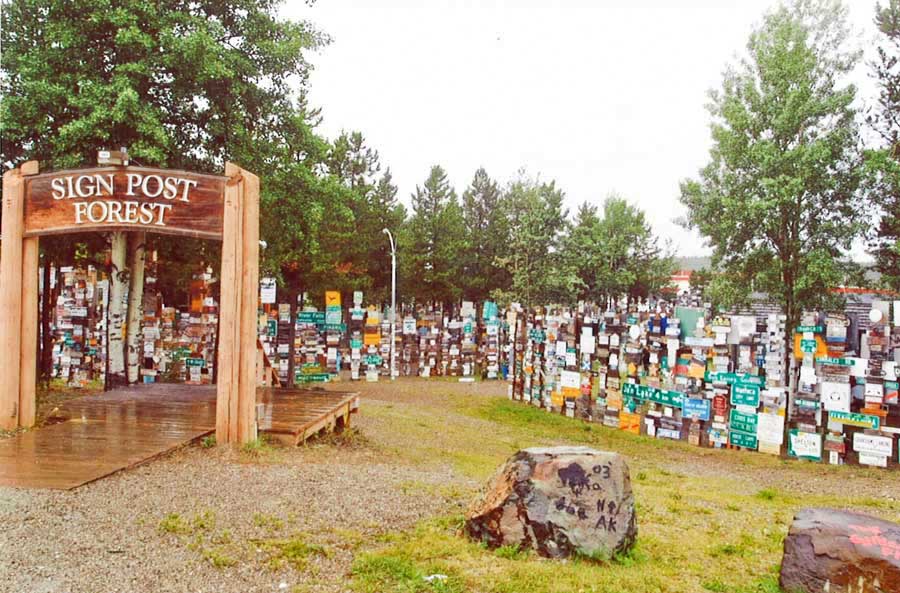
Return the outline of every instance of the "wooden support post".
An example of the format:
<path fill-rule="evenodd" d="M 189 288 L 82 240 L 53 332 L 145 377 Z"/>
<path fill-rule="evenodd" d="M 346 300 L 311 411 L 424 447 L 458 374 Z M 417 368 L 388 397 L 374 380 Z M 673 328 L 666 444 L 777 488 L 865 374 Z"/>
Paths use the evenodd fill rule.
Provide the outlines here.
<path fill-rule="evenodd" d="M 39 256 L 39 237 L 30 237 L 23 239 L 21 292 L 22 313 L 20 336 L 20 359 L 19 412 L 18 421 L 19 427 L 28 428 L 34 426 L 36 413 L 37 352 L 38 330 L 39 273 L 40 269 Z M 28 161 L 21 166 L 20 170 L 23 177 L 39 174 L 39 161 Z M 23 179 L 22 190 L 23 230 L 24 228 L 24 181 Z"/>
<path fill-rule="evenodd" d="M 257 352 L 257 309 L 259 286 L 259 178 L 231 163 L 226 163 L 225 174 L 229 179 L 226 185 L 223 224 L 223 235 L 218 353 L 217 411 L 216 434 L 218 443 L 245 443 L 257 438 L 256 403 L 258 357 Z"/>
<path fill-rule="evenodd" d="M 2 223 L 0 234 L 2 238 L 2 253 L 0 253 L 0 350 L 7 358 L 7 371 L 0 373 L 0 429 L 11 430 L 18 428 L 20 385 L 19 369 L 21 345 L 22 294 L 22 268 L 24 217 L 24 181 L 20 169 L 12 169 L 3 174 Z"/>
<path fill-rule="evenodd" d="M 255 175 L 242 169 L 242 272 L 241 276 L 242 286 L 240 317 L 240 379 L 238 413 L 238 443 L 245 443 L 257 438 L 256 405 L 257 378 L 256 371 L 257 358 L 256 354 L 258 314 L 259 274 L 259 178 Z"/>
<path fill-rule="evenodd" d="M 37 355 L 38 329 L 38 311 L 39 289 L 38 283 L 39 267 L 39 239 L 35 237 L 24 238 L 23 247 L 21 294 L 22 311 L 21 322 L 21 344 L 19 369 L 20 381 L 18 426 L 27 428 L 34 425 L 36 409 Z"/>
<path fill-rule="evenodd" d="M 224 197 L 222 258 L 220 280 L 220 303 L 217 369 L 217 404 L 216 437 L 218 443 L 229 443 L 237 440 L 237 412 L 240 352 L 241 268 L 242 256 L 242 184 L 240 167 L 227 162 L 224 173 L 230 178 L 225 187 Z"/>

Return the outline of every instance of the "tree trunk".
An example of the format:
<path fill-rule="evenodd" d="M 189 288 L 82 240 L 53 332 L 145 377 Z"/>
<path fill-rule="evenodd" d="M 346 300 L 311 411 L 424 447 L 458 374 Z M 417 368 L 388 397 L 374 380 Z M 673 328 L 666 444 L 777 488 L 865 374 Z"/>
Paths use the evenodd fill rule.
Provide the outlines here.
<path fill-rule="evenodd" d="M 127 384 L 123 330 L 126 318 L 125 303 L 125 295 L 128 284 L 128 271 L 126 266 L 127 254 L 127 236 L 125 232 L 117 231 L 110 234 L 110 254 L 111 262 L 109 283 L 107 365 L 108 388 L 114 388 Z"/>
<path fill-rule="evenodd" d="M 52 293 L 50 285 L 51 273 L 51 265 L 50 258 L 45 256 L 44 266 L 42 273 L 41 316 L 41 349 L 39 375 L 40 381 L 45 387 L 49 386 L 50 380 L 52 373 L 52 356 L 53 338 L 50 327 L 51 311 L 51 307 L 53 306 Z"/>
<path fill-rule="evenodd" d="M 146 233 L 142 232 L 129 233 L 128 242 L 128 258 L 130 265 L 128 302 L 126 331 L 127 335 L 127 376 L 129 384 L 134 384 L 138 382 L 140 377 L 139 373 L 143 356 L 143 340 L 142 329 L 145 261 L 146 249 Z"/>

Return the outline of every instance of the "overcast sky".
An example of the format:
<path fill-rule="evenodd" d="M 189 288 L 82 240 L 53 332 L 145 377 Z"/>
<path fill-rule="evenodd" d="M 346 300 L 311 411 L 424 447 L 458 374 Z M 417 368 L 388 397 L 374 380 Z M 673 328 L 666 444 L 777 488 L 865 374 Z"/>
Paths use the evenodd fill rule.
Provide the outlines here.
<path fill-rule="evenodd" d="M 585 200 L 598 204 L 612 191 L 645 209 L 657 234 L 673 240 L 678 255 L 707 254 L 700 237 L 672 222 L 684 212 L 678 201 L 680 179 L 694 175 L 707 162 L 710 144 L 707 90 L 720 87 L 723 68 L 743 51 L 750 31 L 773 2 L 769 0 L 697 0 L 637 2 L 603 1 L 566 2 L 511 0 L 507 2 L 319 0 L 311 7 L 291 1 L 284 8 L 285 17 L 308 19 L 333 38 L 333 43 L 312 56 L 310 104 L 323 108 L 323 133 L 332 138 L 342 130 L 360 130 L 392 171 L 405 204 L 416 185 L 423 183 L 432 164 L 442 164 L 460 195 L 480 165 L 504 184 L 523 167 L 531 174 L 558 181 L 571 213 Z M 865 47 L 871 48 L 877 35 L 873 22 L 874 0 L 851 0 L 851 19 Z M 854 78 L 865 101 L 875 92 L 863 67 Z"/>

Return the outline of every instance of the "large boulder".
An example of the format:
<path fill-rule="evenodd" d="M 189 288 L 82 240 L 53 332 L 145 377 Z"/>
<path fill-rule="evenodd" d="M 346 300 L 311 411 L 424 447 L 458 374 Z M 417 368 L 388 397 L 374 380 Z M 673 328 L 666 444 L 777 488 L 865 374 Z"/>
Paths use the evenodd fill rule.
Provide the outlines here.
<path fill-rule="evenodd" d="M 501 467 L 482 496 L 468 511 L 465 531 L 470 537 L 491 547 L 510 545 L 533 549 L 543 557 L 561 558 L 577 554 L 598 558 L 605 558 L 627 551 L 634 543 L 637 531 L 633 496 L 628 468 L 623 457 L 616 453 L 595 450 L 585 447 L 551 447 L 526 449 L 518 452 Z"/>
<path fill-rule="evenodd" d="M 828 509 L 807 508 L 798 512 L 785 539 L 780 579 L 781 588 L 788 592 L 821 593 L 825 592 L 836 593 L 900 593 L 900 525 L 860 513 Z"/>

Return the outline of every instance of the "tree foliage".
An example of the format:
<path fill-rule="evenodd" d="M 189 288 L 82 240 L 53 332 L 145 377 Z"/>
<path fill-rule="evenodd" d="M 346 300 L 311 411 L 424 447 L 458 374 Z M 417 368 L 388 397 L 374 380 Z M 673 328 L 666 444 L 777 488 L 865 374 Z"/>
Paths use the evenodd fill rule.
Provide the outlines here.
<path fill-rule="evenodd" d="M 875 258 L 876 267 L 881 274 L 882 283 L 887 287 L 900 292 L 900 0 L 890 0 L 886 6 L 877 5 L 875 22 L 883 36 L 882 43 L 877 49 L 877 59 L 872 63 L 873 74 L 880 89 L 875 109 L 867 115 L 867 122 L 880 136 L 884 147 L 868 153 L 868 169 L 871 173 L 872 195 L 880 212 L 880 221 L 875 233 L 870 239 L 870 251 Z"/>
<path fill-rule="evenodd" d="M 567 258 L 576 274 L 579 298 L 604 303 L 609 299 L 617 300 L 622 297 L 640 300 L 657 294 L 669 284 L 674 267 L 672 256 L 661 247 L 642 211 L 619 196 L 611 195 L 604 200 L 602 212 L 592 205 L 585 203 L 579 209 L 571 233 L 566 242 Z"/>
<path fill-rule="evenodd" d="M 456 193 L 450 184 L 445 171 L 436 164 L 431 170 L 423 186 L 417 186 L 412 198 L 410 218 L 404 227 L 400 237 L 399 257 L 402 268 L 403 293 L 421 303 L 455 302 L 461 295 L 460 269 L 461 265 L 459 255 L 465 251 L 465 232 L 462 213 Z"/>
<path fill-rule="evenodd" d="M 508 270 L 497 264 L 497 260 L 502 257 L 508 248 L 509 230 L 504 194 L 497 182 L 491 179 L 484 168 L 479 168 L 462 197 L 463 220 L 466 232 L 465 252 L 461 254 L 463 273 L 460 279 L 464 284 L 463 297 L 478 303 L 488 299 L 492 290 L 503 289 L 509 287 L 510 277 Z"/>
<path fill-rule="evenodd" d="M 568 229 L 567 211 L 562 207 L 564 193 L 557 188 L 554 182 L 544 182 L 521 175 L 510 184 L 507 192 L 509 243 L 504 255 L 497 257 L 496 264 L 506 269 L 511 276 L 509 289 L 496 288 L 493 295 L 502 302 L 519 302 L 526 306 L 543 305 L 550 303 L 570 303 L 576 300 L 574 292 L 574 276 L 566 264 L 562 250 L 564 237 Z"/>
<path fill-rule="evenodd" d="M 700 171 L 699 179 L 682 182 L 680 199 L 688 209 L 687 225 L 697 228 L 712 246 L 718 282 L 726 283 L 735 290 L 719 290 L 721 295 L 749 295 L 754 288 L 765 292 L 782 305 L 792 328 L 803 309 L 829 305 L 829 288 L 841 284 L 845 272 L 842 259 L 861 230 L 858 195 L 860 179 L 859 135 L 853 106 L 855 87 L 841 83 L 858 59 L 858 52 L 846 52 L 846 9 L 837 2 L 824 0 L 782 6 L 768 13 L 747 44 L 748 57 L 725 73 L 721 91 L 711 93 L 713 147 L 709 164 Z"/>

